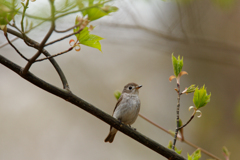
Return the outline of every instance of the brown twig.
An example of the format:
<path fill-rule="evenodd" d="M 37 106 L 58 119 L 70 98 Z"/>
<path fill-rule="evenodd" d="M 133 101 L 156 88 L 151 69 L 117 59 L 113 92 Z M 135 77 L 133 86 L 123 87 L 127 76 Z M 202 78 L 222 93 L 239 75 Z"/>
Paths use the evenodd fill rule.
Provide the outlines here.
<path fill-rule="evenodd" d="M 79 26 L 81 24 L 77 24 L 77 25 L 71 27 L 67 29 L 60 31 L 55 29 L 54 31 L 58 33 L 64 33 L 69 31 Z"/>
<path fill-rule="evenodd" d="M 26 75 L 29 70 L 31 66 L 41 54 L 45 45 L 45 44 L 53 32 L 55 28 L 55 10 L 54 1 L 52 0 L 48 1 L 50 2 L 51 8 L 51 14 L 52 20 L 51 27 L 48 32 L 46 36 L 44 38 L 40 44 L 38 51 L 28 62 L 26 66 L 24 68 L 22 72 L 22 75 Z"/>
<path fill-rule="evenodd" d="M 11 43 L 7 42 L 5 43 L 0 46 L 0 48 L 6 47 L 5 46 Z M 18 39 L 18 37 L 16 37 L 12 39 L 9 41 L 12 42 Z"/>
<path fill-rule="evenodd" d="M 221 159 L 211 153 L 196 145 L 190 142 L 185 139 L 181 139 L 183 138 L 178 135 L 177 138 L 179 140 L 182 142 L 183 142 L 196 149 L 200 149 L 202 152 L 211 157 L 217 160 L 221 160 Z M 175 135 L 171 132 L 162 127 L 150 120 L 146 117 L 141 114 L 139 114 L 139 116 L 151 124 L 167 133 L 172 136 L 173 136 Z"/>
<path fill-rule="evenodd" d="M 67 9 L 63 10 L 65 8 L 60 9 L 57 11 L 55 12 L 58 13 L 63 13 L 68 11 L 76 7 L 78 5 L 74 4 L 71 6 L 67 6 Z"/>
<path fill-rule="evenodd" d="M 29 59 L 28 59 L 15 47 L 11 42 L 8 37 L 8 35 L 9 34 L 5 33 L 4 34 L 8 42 L 15 50 L 21 57 L 27 61 L 29 61 Z"/>
<path fill-rule="evenodd" d="M 173 142 L 172 149 L 175 150 L 176 140 L 177 140 L 177 136 L 179 129 L 180 125 L 179 118 L 180 120 L 179 116 L 180 104 L 180 94 L 181 96 L 180 89 L 180 85 L 178 81 L 177 83 L 177 90 L 178 96 L 177 101 L 178 99 L 176 113 L 176 118 L 177 128 L 176 126 L 175 134 Z"/>
<path fill-rule="evenodd" d="M 68 52 L 72 50 L 73 48 L 74 47 L 70 47 L 68 50 L 61 52 L 57 54 L 53 55 L 40 59 L 39 59 L 34 62 L 39 62 L 45 60 L 55 57 L 56 57 L 63 54 Z"/>
<path fill-rule="evenodd" d="M 65 39 L 73 35 L 80 33 L 82 31 L 81 27 L 78 31 L 65 36 L 55 40 L 44 45 L 47 46 L 53 44 L 57 42 Z"/>
<path fill-rule="evenodd" d="M 49 58 L 49 60 L 57 72 L 62 82 L 63 86 L 63 88 L 69 91 L 70 91 L 69 85 L 65 76 L 63 72 L 58 64 L 54 59 L 55 58 Z M 31 44 L 32 47 L 36 49 L 39 49 L 40 45 L 39 43 L 31 39 L 27 36 L 26 37 L 26 41 L 30 44 Z M 7 28 L 7 32 L 22 39 L 23 39 L 23 35 L 17 32 L 16 31 L 9 28 Z M 43 48 L 43 53 L 46 57 L 51 56 L 47 50 Z"/>
<path fill-rule="evenodd" d="M 190 118 L 185 124 L 178 128 L 178 130 L 179 130 L 185 127 L 190 123 L 193 118 L 194 118 L 195 114 L 193 114 Z"/>

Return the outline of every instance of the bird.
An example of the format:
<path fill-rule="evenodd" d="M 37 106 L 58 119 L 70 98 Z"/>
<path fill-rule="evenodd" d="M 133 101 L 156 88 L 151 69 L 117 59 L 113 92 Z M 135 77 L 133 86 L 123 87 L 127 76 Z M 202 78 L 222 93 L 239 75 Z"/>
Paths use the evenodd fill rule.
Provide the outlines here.
<path fill-rule="evenodd" d="M 138 94 L 139 96 L 139 90 L 142 86 L 135 83 L 127 83 L 129 84 L 125 85 L 121 95 L 117 102 L 114 110 L 112 116 L 121 122 L 130 126 L 135 122 L 138 116 L 138 114 L 140 110 L 140 104 L 141 104 Z M 118 130 L 111 126 L 110 125 L 110 130 L 108 135 L 105 140 L 105 142 L 107 142 L 112 143 L 116 134 Z"/>

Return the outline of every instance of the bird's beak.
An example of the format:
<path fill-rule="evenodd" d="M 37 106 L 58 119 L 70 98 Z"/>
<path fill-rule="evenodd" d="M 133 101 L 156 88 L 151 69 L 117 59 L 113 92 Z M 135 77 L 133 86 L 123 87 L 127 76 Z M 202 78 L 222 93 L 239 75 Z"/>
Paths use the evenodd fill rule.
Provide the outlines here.
<path fill-rule="evenodd" d="M 142 85 L 140 85 L 135 88 L 138 89 L 142 87 Z"/>

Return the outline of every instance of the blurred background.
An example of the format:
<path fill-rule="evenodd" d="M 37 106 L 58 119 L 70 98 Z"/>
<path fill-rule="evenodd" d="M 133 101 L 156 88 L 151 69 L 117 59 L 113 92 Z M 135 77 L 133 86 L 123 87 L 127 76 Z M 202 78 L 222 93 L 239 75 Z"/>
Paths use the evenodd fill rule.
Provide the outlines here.
<path fill-rule="evenodd" d="M 185 139 L 223 159 L 222 147 L 226 146 L 231 153 L 231 159 L 236 160 L 240 158 L 239 150 L 240 146 L 240 77 L 239 73 L 240 65 L 240 19 L 240 7 L 238 0 L 201 0 L 182 1 L 140 0 L 117 0 L 109 3 L 118 7 L 119 11 L 115 12 L 92 23 L 96 27 L 92 33 L 105 38 L 101 41 L 102 53 L 96 49 L 83 46 L 80 52 L 73 51 L 55 58 L 66 75 L 72 92 L 105 112 L 111 114 L 116 104 L 116 100 L 113 94 L 115 90 L 122 90 L 127 83 L 132 82 L 143 85 L 140 91 L 141 105 L 140 113 L 159 125 L 169 130 L 175 130 L 177 95 L 175 90 L 176 84 L 175 79 L 171 83 L 167 80 L 173 73 L 171 58 L 171 54 L 184 56 L 183 70 L 189 73 L 181 78 L 181 90 L 193 84 L 200 86 L 205 84 L 208 92 L 212 94 L 210 103 L 200 109 L 203 114 L 201 118 L 195 118 L 184 130 Z M 166 159 L 118 131 L 113 144 L 103 142 L 109 131 L 109 126 L 97 118 L 69 103 L 44 91 L 26 81 L 4 66 L 0 64 L 0 160 L 24 160 L 28 159 L 41 160 L 67 160 L 87 159 L 109 160 L 136 159 L 140 160 L 151 159 Z M 166 147 L 172 137 L 139 117 L 132 126 L 145 135 Z M 62 87 L 60 79 L 51 64 L 47 61 L 36 63 L 31 67 L 30 71 L 44 80 L 57 86 Z M 192 98 L 193 94 L 181 96 L 180 117 L 185 123 L 193 113 L 188 111 L 189 106 L 193 105 Z M 49 5 L 47 0 L 31 2 L 28 10 L 28 14 L 49 14 Z M 10 45 L 0 48 L 0 54 L 22 66 L 26 64 Z M 27 35 L 36 41 L 40 42 L 49 29 L 50 23 L 45 23 Z M 69 48 L 69 40 L 76 38 L 73 36 L 67 39 L 46 48 L 51 54 L 56 54 Z M 74 25 L 76 14 L 57 20 L 57 29 L 63 30 Z M 22 40 L 18 39 L 12 43 L 28 57 L 36 53 L 34 49 L 27 47 Z M 182 149 L 182 155 L 187 158 L 187 153 L 191 154 L 195 149 L 182 142 L 177 142 L 177 148 Z M 2 32 L 0 32 L 0 45 L 4 44 L 6 40 Z M 62 37 L 64 34 L 53 34 L 49 41 Z M 202 154 L 202 159 L 210 159 L 211 157 Z M 58 0 L 54 2 L 60 6 L 62 1 Z M 16 16 L 16 21 L 21 21 L 20 16 Z M 9 35 L 10 39 L 15 38 Z"/>

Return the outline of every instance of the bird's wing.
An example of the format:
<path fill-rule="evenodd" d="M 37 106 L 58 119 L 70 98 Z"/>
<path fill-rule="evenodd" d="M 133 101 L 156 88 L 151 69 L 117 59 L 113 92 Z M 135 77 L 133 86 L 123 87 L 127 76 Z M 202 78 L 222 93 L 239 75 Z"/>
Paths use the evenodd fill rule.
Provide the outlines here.
<path fill-rule="evenodd" d="M 112 116 L 113 116 L 114 113 L 117 107 L 123 98 L 123 95 L 121 95 L 116 104 L 115 108 L 114 108 Z"/>

